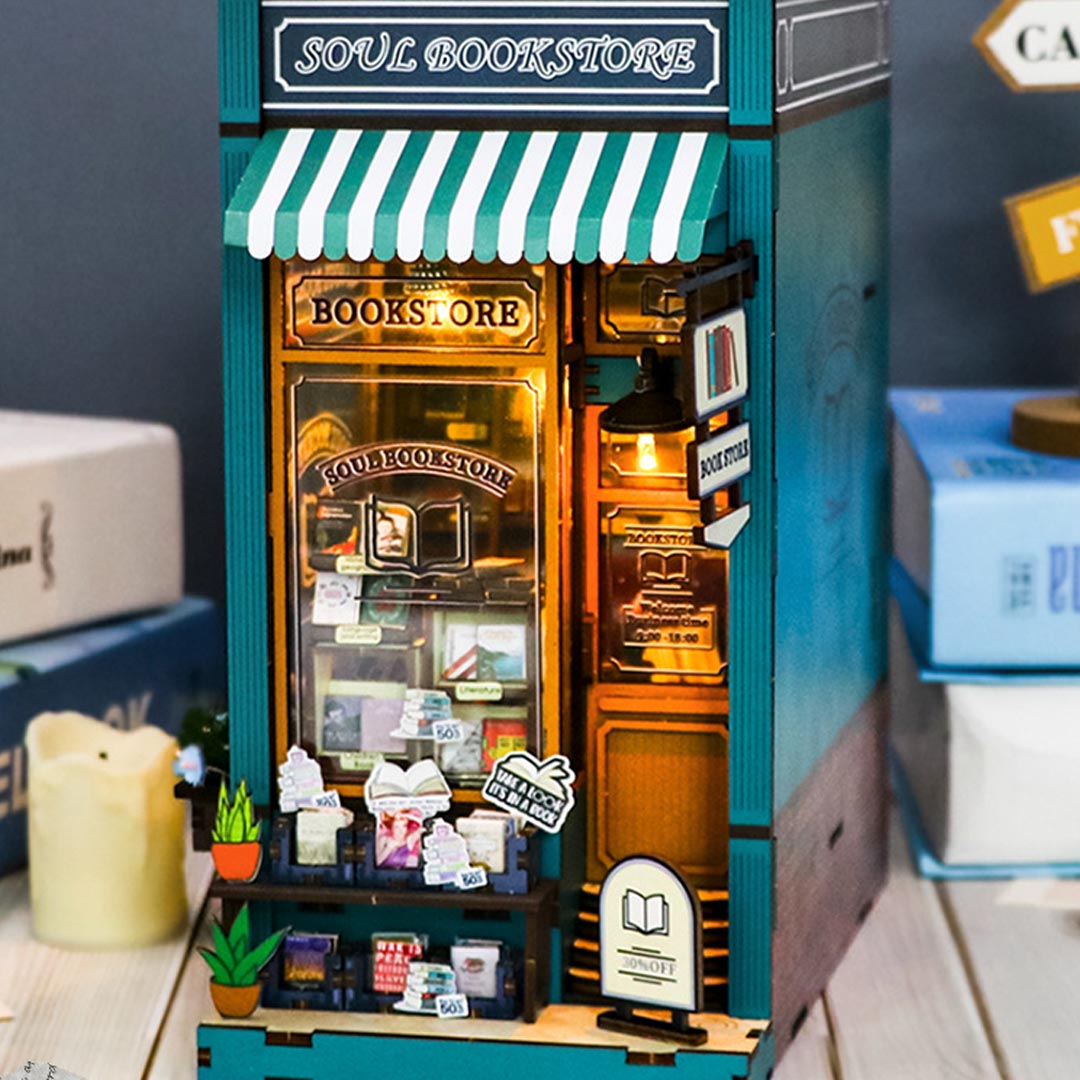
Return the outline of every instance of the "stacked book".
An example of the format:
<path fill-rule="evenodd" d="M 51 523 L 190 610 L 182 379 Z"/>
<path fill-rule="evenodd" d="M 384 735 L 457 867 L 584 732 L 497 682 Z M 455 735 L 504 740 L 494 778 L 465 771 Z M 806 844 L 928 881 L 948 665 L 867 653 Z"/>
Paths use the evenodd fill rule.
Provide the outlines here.
<path fill-rule="evenodd" d="M 41 711 L 72 710 L 91 715 L 121 729 L 151 724 L 176 734 L 188 708 L 221 708 L 224 694 L 224 642 L 219 613 L 211 601 L 183 597 L 180 456 L 175 433 L 163 425 L 0 410 L 0 689 L 0 874 L 23 865 L 26 858 L 26 761 L 22 742 L 27 723 Z"/>
<path fill-rule="evenodd" d="M 894 417 L 892 606 L 890 632 L 893 736 L 902 809 L 921 871 L 937 878 L 1080 872 L 1080 460 L 1033 454 L 1009 442 L 1011 406 L 1032 391 L 901 390 L 889 397 Z"/>
<path fill-rule="evenodd" d="M 403 998 L 394 1007 L 400 1011 L 432 1015 L 437 1013 L 436 999 L 441 996 L 455 994 L 457 990 L 454 969 L 449 965 L 425 961 L 411 961 Z"/>
<path fill-rule="evenodd" d="M 408 689 L 405 694 L 405 702 L 397 734 L 401 737 L 410 738 L 432 738 L 432 724 L 438 721 L 451 719 L 451 700 L 448 694 L 442 691 L 421 689 Z"/>

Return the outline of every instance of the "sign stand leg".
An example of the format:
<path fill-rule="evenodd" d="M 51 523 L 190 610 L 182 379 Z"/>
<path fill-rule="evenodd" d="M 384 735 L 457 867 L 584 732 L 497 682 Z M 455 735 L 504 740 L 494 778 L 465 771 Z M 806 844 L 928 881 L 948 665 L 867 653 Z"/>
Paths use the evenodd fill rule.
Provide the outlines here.
<path fill-rule="evenodd" d="M 638 1015 L 628 1001 L 618 1001 L 613 1009 L 597 1015 L 597 1026 L 606 1030 L 678 1042 L 691 1046 L 700 1046 L 708 1041 L 707 1029 L 690 1026 L 690 1014 L 684 1010 L 671 1010 L 671 1020 L 664 1020 L 651 1016 Z"/>

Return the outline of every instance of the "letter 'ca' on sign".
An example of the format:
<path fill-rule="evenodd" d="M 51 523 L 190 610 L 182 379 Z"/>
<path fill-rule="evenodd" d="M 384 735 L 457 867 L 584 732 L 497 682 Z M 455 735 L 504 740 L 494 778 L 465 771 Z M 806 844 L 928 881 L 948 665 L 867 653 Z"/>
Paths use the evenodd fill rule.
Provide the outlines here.
<path fill-rule="evenodd" d="M 1040 292 L 1080 278 L 1080 176 L 1009 198 L 1005 203 L 1030 290 Z"/>
<path fill-rule="evenodd" d="M 703 997 L 702 932 L 700 905 L 696 894 L 679 872 L 663 861 L 649 856 L 632 856 L 617 863 L 604 879 L 599 900 L 599 942 L 602 996 L 663 1008 L 699 1012 Z"/>
<path fill-rule="evenodd" d="M 1005 0 L 976 32 L 973 40 L 991 67 L 1011 89 L 1021 91 L 1047 91 L 1080 89 L 1080 0 Z"/>

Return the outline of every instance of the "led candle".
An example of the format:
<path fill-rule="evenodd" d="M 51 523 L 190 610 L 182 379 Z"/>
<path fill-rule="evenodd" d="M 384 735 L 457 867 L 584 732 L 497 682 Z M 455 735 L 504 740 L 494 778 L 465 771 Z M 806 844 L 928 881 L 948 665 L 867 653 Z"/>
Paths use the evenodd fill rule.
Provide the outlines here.
<path fill-rule="evenodd" d="M 91 718 L 70 712 L 41 714 L 27 728 L 30 885 L 34 934 L 49 944 L 79 948 L 125 948 L 151 944 L 169 938 L 184 924 L 187 911 L 184 866 L 184 814 L 182 804 L 174 798 L 172 765 L 177 749 L 176 741 L 159 729 L 148 725 L 131 732 L 119 731 Z"/>

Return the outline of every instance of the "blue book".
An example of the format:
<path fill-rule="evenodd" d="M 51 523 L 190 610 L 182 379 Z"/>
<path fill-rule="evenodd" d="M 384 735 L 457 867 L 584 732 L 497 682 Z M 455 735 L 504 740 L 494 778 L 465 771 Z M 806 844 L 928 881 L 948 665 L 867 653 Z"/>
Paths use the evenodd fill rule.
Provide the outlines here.
<path fill-rule="evenodd" d="M 931 665 L 960 668 L 1080 668 L 1080 460 L 1029 453 L 1009 443 L 1010 412 L 1015 401 L 1048 391 L 1016 390 L 892 390 L 889 399 L 895 419 L 893 443 L 893 535 L 895 555 L 921 594 L 919 633 Z"/>
<path fill-rule="evenodd" d="M 0 874 L 26 864 L 26 759 L 23 741 L 27 723 L 40 712 L 73 710 L 90 715 L 123 730 L 150 723 L 176 735 L 187 710 L 197 706 L 217 710 L 223 707 L 225 695 L 225 653 L 223 623 L 217 606 L 207 599 L 188 597 L 160 612 L 0 647 Z"/>

